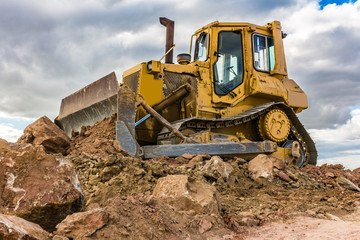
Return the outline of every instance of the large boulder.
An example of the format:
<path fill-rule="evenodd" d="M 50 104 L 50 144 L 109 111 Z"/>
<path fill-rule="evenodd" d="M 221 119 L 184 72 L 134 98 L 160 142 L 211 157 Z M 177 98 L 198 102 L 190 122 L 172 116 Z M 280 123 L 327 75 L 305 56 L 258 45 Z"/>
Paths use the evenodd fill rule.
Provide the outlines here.
<path fill-rule="evenodd" d="M 16 215 L 30 221 L 37 223 L 42 226 L 45 230 L 50 231 L 54 229 L 57 223 L 61 222 L 67 215 L 72 213 L 80 208 L 81 198 L 81 194 L 76 174 L 72 167 L 60 158 L 45 152 L 42 146 L 35 146 L 28 144 L 2 144 L 0 148 L 0 213 L 12 215 Z"/>
<path fill-rule="evenodd" d="M 153 195 L 162 199 L 170 205 L 177 211 L 194 211 L 198 214 L 219 214 L 219 200 L 218 193 L 215 187 L 200 181 L 193 181 L 184 175 L 169 175 L 159 179 L 153 191 Z"/>
<path fill-rule="evenodd" d="M 0 239 L 12 239 L 35 240 L 43 240 L 48 239 L 48 237 L 49 233 L 44 230 L 37 224 L 30 222 L 18 217 L 8 215 L 0 214 Z"/>
<path fill-rule="evenodd" d="M 108 216 L 104 209 L 100 208 L 96 208 L 91 210 L 84 212 L 75 213 L 66 217 L 63 221 L 56 226 L 57 230 L 55 233 L 60 236 L 64 236 L 75 239 L 87 237 L 91 235 L 101 228 L 107 224 L 108 220 Z"/>
<path fill-rule="evenodd" d="M 249 162 L 248 169 L 250 173 L 252 179 L 256 180 L 260 178 L 265 178 L 271 180 L 273 179 L 273 169 L 274 165 L 272 159 L 266 155 L 262 154 L 259 154 Z"/>
<path fill-rule="evenodd" d="M 29 143 L 35 145 L 42 145 L 48 153 L 60 153 L 65 154 L 67 149 L 70 144 L 70 138 L 66 135 L 64 131 L 62 130 L 46 116 L 43 116 L 25 128 L 24 133 L 17 141 L 19 143 Z"/>

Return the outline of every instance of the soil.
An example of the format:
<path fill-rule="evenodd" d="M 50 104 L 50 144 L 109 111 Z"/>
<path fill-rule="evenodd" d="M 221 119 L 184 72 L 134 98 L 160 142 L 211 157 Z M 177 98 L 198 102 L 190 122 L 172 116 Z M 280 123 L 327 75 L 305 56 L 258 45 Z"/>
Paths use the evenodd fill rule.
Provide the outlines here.
<path fill-rule="evenodd" d="M 223 159 L 232 166 L 234 171 L 229 179 L 220 178 L 215 179 L 207 178 L 202 174 L 201 168 L 211 157 L 206 155 L 198 156 L 195 163 L 190 158 L 180 157 L 175 158 L 163 157 L 146 160 L 132 157 L 120 149 L 115 139 L 115 127 L 116 115 L 95 124 L 91 127 L 83 127 L 80 132 L 74 132 L 66 158 L 77 171 L 85 201 L 83 210 L 101 206 L 111 212 L 115 211 L 121 215 L 111 220 L 118 228 L 114 233 L 122 235 L 120 239 L 265 239 L 360 239 L 358 210 L 360 205 L 360 192 L 347 189 L 337 183 L 337 178 L 341 176 L 353 182 L 358 187 L 360 183 L 360 169 L 346 170 L 340 165 L 307 166 L 301 169 L 288 165 L 283 171 L 291 180 L 287 182 L 276 176 L 271 182 L 267 179 L 252 180 L 248 170 L 248 161 L 238 158 Z M 221 216 L 194 216 L 192 212 L 180 213 L 152 199 L 151 195 L 158 179 L 165 176 L 179 174 L 208 183 L 216 187 L 220 194 Z M 207 222 L 211 223 L 212 229 L 203 234 L 199 234 L 199 228 Z M 110 237 L 106 230 L 100 230 L 94 235 L 99 239 Z M 122 206 L 122 210 L 115 206 Z"/>
<path fill-rule="evenodd" d="M 306 240 L 310 239 L 337 240 L 341 239 L 348 240 L 355 240 L 360 239 L 360 229 L 359 220 L 360 222 L 359 214 L 360 212 L 355 212 L 357 213 L 347 216 L 345 221 L 340 219 L 338 220 L 330 220 L 322 219 L 306 216 L 298 216 L 280 221 L 268 223 L 262 226 L 249 229 L 246 239 L 251 240 L 273 239 L 292 240 L 304 239 Z"/>

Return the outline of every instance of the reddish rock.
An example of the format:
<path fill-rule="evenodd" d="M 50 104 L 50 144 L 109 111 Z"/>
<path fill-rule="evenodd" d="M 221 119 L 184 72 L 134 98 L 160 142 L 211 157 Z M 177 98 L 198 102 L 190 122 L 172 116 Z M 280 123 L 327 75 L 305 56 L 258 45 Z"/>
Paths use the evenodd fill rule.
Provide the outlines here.
<path fill-rule="evenodd" d="M 202 169 L 203 175 L 214 179 L 221 177 L 226 181 L 228 180 L 230 176 L 233 171 L 233 167 L 229 164 L 224 162 L 219 156 L 213 156 L 204 166 Z"/>
<path fill-rule="evenodd" d="M 194 157 L 189 161 L 189 163 L 185 165 L 187 167 L 193 169 L 196 167 L 202 166 L 201 165 L 203 161 L 203 157 L 199 155 L 198 155 Z"/>
<path fill-rule="evenodd" d="M 259 154 L 259 155 L 252 159 L 249 163 L 248 169 L 251 175 L 252 179 L 257 180 L 255 179 L 263 178 L 267 178 L 270 180 L 274 179 L 273 178 L 273 163 L 271 159 L 266 155 L 262 154 Z"/>
<path fill-rule="evenodd" d="M 75 239 L 80 239 L 84 237 L 88 237 L 107 224 L 108 220 L 108 216 L 104 209 L 100 208 L 98 208 L 83 212 L 75 213 L 66 217 L 63 221 L 56 226 L 57 230 L 55 233 L 60 236 L 64 236 Z"/>
<path fill-rule="evenodd" d="M 276 169 L 283 170 L 285 167 L 285 162 L 282 160 L 274 157 L 270 157 L 271 162 L 272 160 L 273 166 L 273 167 L 278 168 Z"/>
<path fill-rule="evenodd" d="M 212 157 L 208 154 L 206 153 L 202 153 L 197 155 L 198 156 L 200 156 L 204 159 L 209 159 Z"/>
<path fill-rule="evenodd" d="M 30 222 L 18 217 L 14 216 L 0 214 L 0 239 L 4 239 L 12 240 L 10 239 L 29 240 L 43 240 L 48 239 L 49 233 L 44 230 L 37 224 Z"/>
<path fill-rule="evenodd" d="M 282 171 L 279 171 L 276 173 L 278 177 L 284 181 L 289 182 L 293 181 L 291 179 L 287 174 Z"/>
<path fill-rule="evenodd" d="M 169 175 L 159 179 L 153 191 L 153 195 L 162 199 L 169 204 L 174 207 L 175 210 L 180 211 L 194 211 L 198 214 L 219 214 L 219 210 L 218 193 L 215 187 L 205 183 L 198 181 L 193 181 L 189 180 L 188 176 L 182 175 Z"/>
<path fill-rule="evenodd" d="M 8 148 L 8 144 L 10 144 L 5 140 L 1 138 L 0 139 L 0 149 L 4 148 Z"/>
<path fill-rule="evenodd" d="M 46 116 L 43 116 L 25 128 L 24 133 L 17 141 L 19 143 L 29 143 L 35 145 L 42 145 L 48 153 L 60 153 L 65 154 L 66 150 L 70 144 L 70 138 L 66 135 L 64 131 L 62 130 Z"/>
<path fill-rule="evenodd" d="M 194 158 L 196 155 L 197 154 L 184 153 L 182 156 L 183 158 L 190 159 Z"/>
<path fill-rule="evenodd" d="M 0 213 L 12 215 L 16 215 L 30 221 L 40 224 L 45 230 L 49 231 L 53 230 L 57 223 L 64 219 L 67 215 L 72 213 L 80 207 L 80 193 L 76 175 L 71 166 L 55 156 L 48 154 L 44 151 L 43 147 L 39 146 L 16 144 L 9 144 L 0 148 L 0 194 Z"/>

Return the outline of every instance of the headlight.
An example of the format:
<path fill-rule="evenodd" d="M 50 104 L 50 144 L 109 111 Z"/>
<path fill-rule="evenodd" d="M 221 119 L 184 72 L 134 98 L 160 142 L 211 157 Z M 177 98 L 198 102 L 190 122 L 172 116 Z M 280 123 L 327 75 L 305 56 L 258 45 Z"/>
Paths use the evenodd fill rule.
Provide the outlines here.
<path fill-rule="evenodd" d="M 150 60 L 152 61 L 147 62 L 146 65 L 147 72 L 148 74 L 152 74 L 159 73 L 161 69 L 160 70 L 161 66 L 161 65 L 160 61 Z"/>
<path fill-rule="evenodd" d="M 147 69 L 150 73 L 152 70 L 152 61 L 149 61 L 147 64 Z"/>

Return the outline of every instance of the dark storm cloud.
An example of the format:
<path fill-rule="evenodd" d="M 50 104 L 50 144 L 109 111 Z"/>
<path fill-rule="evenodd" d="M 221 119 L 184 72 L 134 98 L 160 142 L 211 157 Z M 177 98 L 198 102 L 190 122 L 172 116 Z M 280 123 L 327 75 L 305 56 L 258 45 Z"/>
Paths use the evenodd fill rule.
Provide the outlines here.
<path fill-rule="evenodd" d="M 332 127 L 336 124 L 344 124 L 350 116 L 350 106 L 360 105 L 360 78 L 358 72 L 358 66 L 360 66 L 360 35 L 354 34 L 353 29 L 344 26 L 335 28 L 329 32 L 313 34 L 305 43 L 298 45 L 304 48 L 305 53 L 291 60 L 291 65 L 298 82 L 303 88 L 307 94 L 309 99 L 309 109 L 303 112 L 300 117 L 304 120 L 305 125 L 310 128 L 327 128 Z"/>
<path fill-rule="evenodd" d="M 141 50 L 135 47 L 126 49 L 121 47 L 121 43 L 107 42 L 107 38 L 112 37 L 122 31 L 141 31 L 146 27 L 149 16 L 153 16 L 151 8 L 136 12 L 141 14 L 134 14 L 134 8 L 131 12 L 131 6 L 112 9 L 91 7 L 84 11 L 80 8 L 76 10 L 59 14 L 54 16 L 38 7 L 17 2 L 1 1 L 0 6 L 0 56 L 1 60 L 0 69 L 0 79 L 1 83 L 0 94 L 0 111 L 5 112 L 11 115 L 33 117 L 45 114 L 55 116 L 59 108 L 61 98 L 116 69 L 120 63 L 123 67 L 130 67 L 126 63 L 132 64 L 132 59 L 147 56 L 158 49 L 147 49 L 147 54 L 141 54 Z"/>
<path fill-rule="evenodd" d="M 116 69 L 124 70 L 138 63 L 149 59 L 160 58 L 164 50 L 163 39 L 165 31 L 158 21 L 158 16 L 166 16 L 177 21 L 176 30 L 178 29 L 177 51 L 188 51 L 188 41 L 192 32 L 203 25 L 215 20 L 229 20 L 238 21 L 242 18 L 249 19 L 249 9 L 257 9 L 256 13 L 251 15 L 252 18 L 260 17 L 260 11 L 271 10 L 281 6 L 288 6 L 287 1 L 218 1 L 193 1 L 189 2 L 171 1 L 154 1 L 150 2 L 126 1 L 84 1 L 82 5 L 69 1 L 54 1 L 54 7 L 37 1 L 27 2 L 18 0 L 10 1 L 0 1 L 0 48 L 1 68 L 0 77 L 1 85 L 0 92 L 1 98 L 0 111 L 13 115 L 31 117 L 47 114 L 53 117 L 57 113 L 61 99 L 69 94 Z M 133 44 L 124 44 L 125 38 L 116 39 L 117 34 L 128 32 L 134 38 L 147 30 L 156 25 L 156 33 L 149 32 L 147 36 Z M 67 3 L 70 7 L 64 7 Z"/>
<path fill-rule="evenodd" d="M 158 23 L 158 16 L 166 16 L 176 21 L 175 32 L 175 54 L 188 51 L 190 37 L 193 31 L 215 20 L 251 22 L 261 25 L 276 19 L 281 20 L 287 16 L 280 11 L 290 14 L 300 4 L 305 4 L 309 0 L 287 1 L 283 0 L 259 1 L 232 0 L 218 1 L 213 0 L 185 1 L 124 1 L 109 0 L 105 1 L 87 0 L 80 4 L 75 1 L 54 1 L 54 6 L 38 1 L 29 2 L 18 0 L 9 1 L 5 0 L 0 2 L 0 73 L 1 89 L 0 111 L 13 115 L 32 117 L 47 114 L 53 117 L 57 114 L 61 99 L 97 79 L 115 70 L 121 80 L 121 72 L 140 62 L 160 58 L 164 51 L 165 28 Z M 353 69 L 359 58 L 358 49 L 347 46 L 358 46 L 350 30 L 340 28 L 323 35 L 315 36 L 301 46 L 305 54 L 301 54 L 290 60 L 288 65 L 293 77 L 308 94 L 311 107 L 301 115 L 306 124 L 312 127 L 344 122 L 348 117 L 349 111 L 347 107 L 358 100 L 355 93 L 358 89 L 356 76 Z M 331 60 L 339 68 L 339 62 L 349 70 L 341 71 L 329 65 L 330 71 L 316 65 L 316 60 Z"/>

